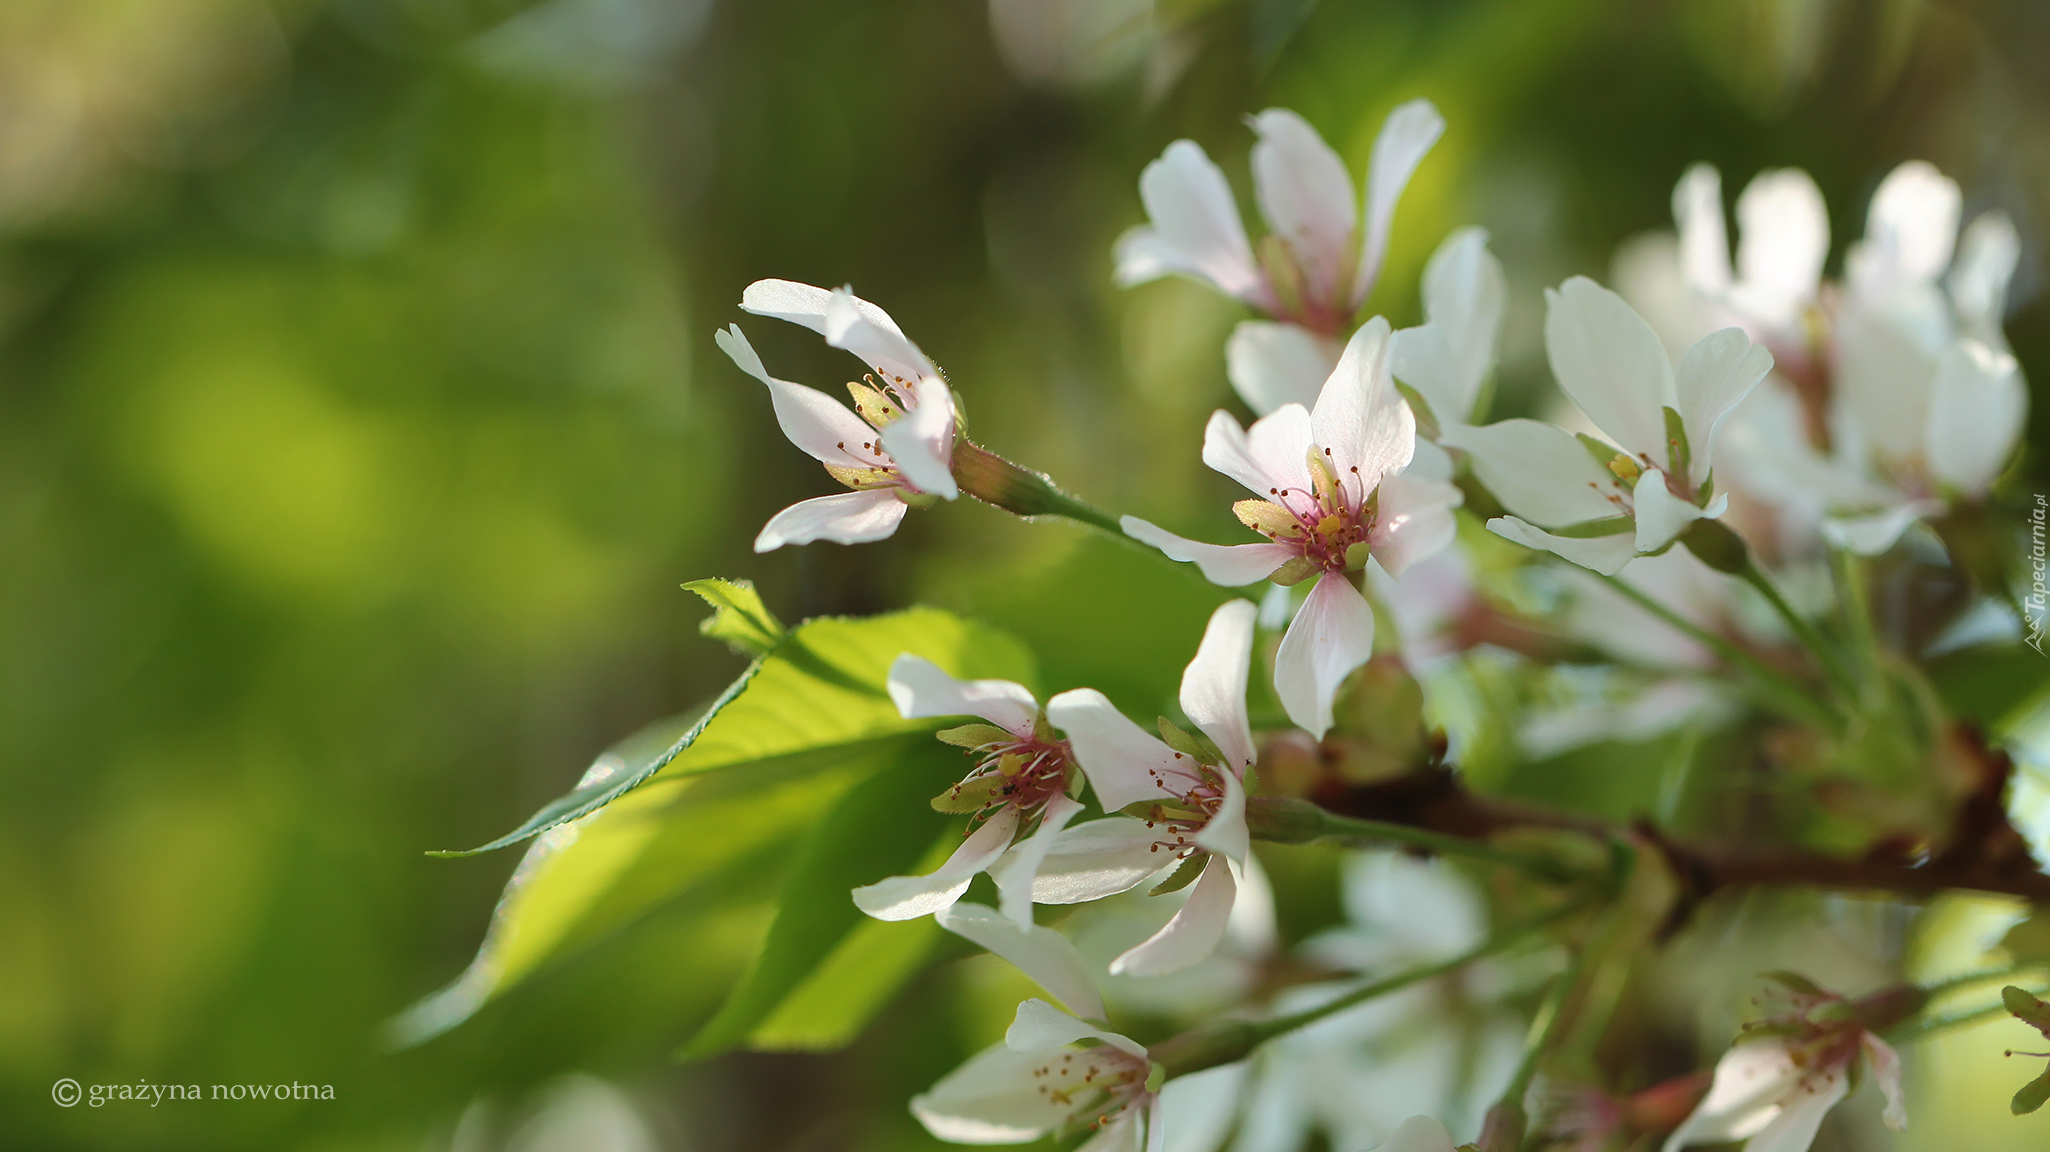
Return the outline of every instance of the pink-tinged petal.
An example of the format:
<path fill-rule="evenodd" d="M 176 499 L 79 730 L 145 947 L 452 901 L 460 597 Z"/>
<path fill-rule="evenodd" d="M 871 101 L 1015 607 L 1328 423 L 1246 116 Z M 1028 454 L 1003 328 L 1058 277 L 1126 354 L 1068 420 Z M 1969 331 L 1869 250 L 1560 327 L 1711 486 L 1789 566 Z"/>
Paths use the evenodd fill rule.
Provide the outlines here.
<path fill-rule="evenodd" d="M 1072 690 L 1053 697 L 1045 707 L 1049 721 L 1067 734 L 1075 757 L 1105 810 L 1114 812 L 1134 803 L 1174 797 L 1181 793 L 1170 786 L 1194 782 L 1182 756 L 1119 712 L 1099 691 L 1084 688 Z"/>
<path fill-rule="evenodd" d="M 1833 516 L 1824 519 L 1820 526 L 1821 533 L 1831 545 L 1862 555 L 1875 556 L 1887 551 L 1910 526 L 1919 520 L 1941 514 L 1946 506 L 1941 500 L 1906 500 L 1877 512 L 1854 516 Z"/>
<path fill-rule="evenodd" d="M 829 345 L 851 352 L 868 364 L 883 378 L 879 382 L 907 388 L 923 378 L 937 375 L 937 370 L 926 356 L 905 336 L 882 310 L 842 288 L 833 292 L 826 306 L 823 332 Z"/>
<path fill-rule="evenodd" d="M 1927 438 L 1927 459 L 1933 474 L 1969 498 L 1983 497 L 2005 466 L 2023 432 L 2029 397 L 2014 357 L 1972 339 L 1960 339 L 1953 342 L 1940 363 L 1932 388 Z"/>
<path fill-rule="evenodd" d="M 1250 836 L 1246 818 L 1246 796 L 1243 784 L 1236 772 L 1225 772 L 1223 778 L 1224 795 L 1216 811 L 1194 835 L 1191 840 L 1204 850 L 1240 863 L 1246 860 L 1250 851 Z"/>
<path fill-rule="evenodd" d="M 1419 98 L 1399 106 L 1389 115 L 1374 145 L 1366 194 L 1361 258 L 1352 289 L 1352 304 L 1356 308 L 1365 301 L 1376 281 L 1385 258 L 1396 205 L 1419 164 L 1445 130 L 1445 120 L 1428 100 Z"/>
<path fill-rule="evenodd" d="M 1692 523 L 1709 515 L 1704 510 L 1670 492 L 1664 474 L 1652 468 L 1641 475 L 1634 489 L 1635 548 L 1640 553 L 1651 553 L 1663 548 Z"/>
<path fill-rule="evenodd" d="M 877 439 L 874 429 L 845 406 L 817 390 L 769 376 L 760 359 L 737 325 L 715 333 L 715 343 L 743 370 L 768 387 L 779 426 L 794 445 L 825 464 L 857 468 L 889 467 L 893 461 L 866 448 Z"/>
<path fill-rule="evenodd" d="M 1076 1015 L 1097 1020 L 1105 1019 L 1105 1007 L 1088 967 L 1071 942 L 1051 928 L 1020 925 L 992 909 L 976 904 L 958 903 L 937 913 L 934 921 L 944 930 L 963 937 L 1011 963 Z"/>
<path fill-rule="evenodd" d="M 1351 275 L 1357 211 L 1352 181 L 1341 159 L 1306 121 L 1292 111 L 1277 108 L 1266 110 L 1248 121 L 1259 137 L 1251 156 L 1257 199 L 1272 232 L 1287 242 L 1305 276 L 1308 297 L 1314 300 L 1334 300 L 1351 289 L 1350 282 L 1341 285 L 1340 278 Z"/>
<path fill-rule="evenodd" d="M 756 553 L 765 553 L 789 544 L 804 545 L 821 539 L 844 544 L 868 543 L 892 536 L 908 507 L 890 489 L 854 491 L 802 501 L 775 514 L 758 535 L 753 546 Z"/>
<path fill-rule="evenodd" d="M 1444 429 L 1441 442 L 1469 453 L 1474 471 L 1492 494 L 1514 514 L 1535 524 L 1556 527 L 1618 515 L 1622 509 L 1603 495 L 1615 490 L 1615 476 L 1594 461 L 1575 436 L 1554 425 L 1521 418 L 1478 427 L 1463 426 Z"/>
<path fill-rule="evenodd" d="M 1278 489 L 1305 488 L 1310 481 L 1304 459 L 1312 440 L 1308 410 L 1289 402 L 1256 421 L 1249 433 L 1231 414 L 1221 409 L 1214 412 L 1206 425 L 1202 458 L 1206 466 L 1233 479 L 1261 497 L 1271 497 Z"/>
<path fill-rule="evenodd" d="M 957 902 L 975 876 L 994 863 L 1008 848 L 1019 824 L 1016 808 L 1001 808 L 963 842 L 941 867 L 929 875 L 894 877 L 852 890 L 854 902 L 865 913 L 880 920 L 899 921 L 932 914 Z"/>
<path fill-rule="evenodd" d="M 1725 421 L 1773 367 L 1773 355 L 1762 345 L 1752 343 L 1739 328 L 1726 328 L 1704 338 L 1684 352 L 1676 368 L 1676 394 L 1690 453 L 1689 483 L 1700 485 L 1710 473 L 1712 449 Z M 1662 455 L 1653 461 L 1663 467 L 1668 461 Z"/>
<path fill-rule="evenodd" d="M 1783 329 L 1800 323 L 1802 310 L 1816 297 L 1822 269 L 1829 247 L 1829 223 L 1822 194 L 1808 174 L 1796 168 L 1761 171 L 1747 186 L 1735 205 L 1740 229 L 1737 262 L 1740 280 L 1739 293 L 1747 311 Z"/>
<path fill-rule="evenodd" d="M 936 376 L 927 376 L 918 380 L 912 391 L 917 400 L 902 417 L 883 428 L 879 436 L 899 469 L 919 490 L 951 500 L 959 496 L 959 488 L 951 472 L 951 454 L 954 435 L 955 417 L 951 395 L 945 384 Z"/>
<path fill-rule="evenodd" d="M 1189 540 L 1136 517 L 1124 516 L 1120 522 L 1126 534 L 1136 540 L 1157 548 L 1174 561 L 1195 562 L 1209 581 L 1222 586 L 1235 587 L 1267 578 L 1295 555 L 1288 547 L 1272 543 L 1264 543 L 1223 546 Z"/>
<path fill-rule="evenodd" d="M 1413 564 L 1432 557 L 1451 544 L 1456 534 L 1456 521 L 1452 511 L 1463 502 L 1463 493 L 1453 484 L 1411 475 L 1414 469 L 1383 478 L 1379 486 L 1379 516 L 1370 539 L 1370 554 L 1390 576 L 1399 579 Z"/>
<path fill-rule="evenodd" d="M 1127 891 L 1175 863 L 1174 858 L 1160 849 L 1166 835 L 1139 819 L 1117 816 L 1067 828 L 1053 838 L 1053 845 L 1041 863 L 1031 891 L 1034 903 L 1058 905 L 1085 903 Z"/>
<path fill-rule="evenodd" d="M 1908 1126 L 1901 1077 L 1901 1063 L 1898 1053 L 1886 1042 L 1870 1032 L 1861 1035 L 1861 1043 L 1871 1068 L 1875 1082 L 1879 1085 L 1886 1103 L 1882 1119 L 1890 1127 L 1899 1131 Z"/>
<path fill-rule="evenodd" d="M 1223 752 L 1234 772 L 1243 772 L 1255 759 L 1246 702 L 1246 696 L 1257 606 L 1248 600 L 1236 599 L 1219 606 L 1210 619 L 1196 654 L 1187 666 L 1180 684 L 1179 702 L 1185 714 Z"/>
<path fill-rule="evenodd" d="M 1904 282 L 1933 281 L 1950 263 L 1958 227 L 1961 197 L 1957 184 L 1925 161 L 1909 161 L 1897 167 L 1882 181 L 1871 202 L 1858 261 L 1866 275 L 1878 278 L 1875 286 L 1892 287 Z"/>
<path fill-rule="evenodd" d="M 1454 1144 L 1447 1130 L 1433 1117 L 1418 1115 L 1403 1122 L 1375 1152 L 1453 1152 Z"/>
<path fill-rule="evenodd" d="M 1403 469 L 1413 456 L 1416 433 L 1414 415 L 1393 385 L 1390 370 L 1392 335 L 1388 322 L 1377 315 L 1355 332 L 1318 398 L 1311 415 L 1314 439 L 1342 484 L 1359 499 L 1374 488 L 1382 475 Z"/>
<path fill-rule="evenodd" d="M 1796 1090 L 1803 1077 L 1802 1069 L 1793 1063 L 1781 1038 L 1765 1038 L 1735 1045 L 1717 1063 L 1709 1092 L 1693 1112 L 1667 1139 L 1661 1152 L 1673 1152 L 1695 1143 L 1719 1143 L 1747 1138 L 1764 1128 L 1779 1114 L 1781 1098 Z"/>
<path fill-rule="evenodd" d="M 1040 869 L 1067 824 L 1084 809 L 1082 805 L 1064 794 L 1057 794 L 1047 802 L 1041 815 L 1039 827 L 1028 838 L 1017 844 L 988 870 L 999 891 L 1001 909 L 1004 915 L 1022 926 L 1030 926 L 1033 919 L 1033 892 Z"/>
<path fill-rule="evenodd" d="M 1178 140 L 1144 170 L 1140 182 L 1141 197 L 1151 221 L 1154 239 L 1146 245 L 1155 263 L 1171 263 L 1173 270 L 1209 281 L 1227 294 L 1251 302 L 1264 296 L 1264 284 L 1228 183 L 1222 172 L 1192 140 Z"/>
<path fill-rule="evenodd" d="M 1745 1152 L 1808 1152 L 1829 1109 L 1844 1098 L 1848 1090 L 1848 1081 L 1842 1070 L 1823 1074 L 1819 1083 L 1808 1081 L 1790 1092 L 1777 1115 L 1750 1137 Z"/>
<path fill-rule="evenodd" d="M 1006 1034 L 1005 1045 L 1015 1052 L 1041 1054 L 1060 1050 L 1083 1039 L 1093 1039 L 1143 1059 L 1147 1055 L 1145 1047 L 1122 1035 L 1097 1028 L 1040 1000 L 1032 999 L 1021 1003 Z"/>
<path fill-rule="evenodd" d="M 1451 234 L 1428 261 L 1420 288 L 1427 324 L 1397 332 L 1391 365 L 1393 374 L 1421 395 L 1440 425 L 1471 420 L 1479 391 L 1493 369 L 1506 299 L 1505 275 L 1500 264 L 1487 249 L 1487 231 L 1469 226 Z"/>
<path fill-rule="evenodd" d="M 1671 363 L 1658 337 L 1621 297 L 1584 277 L 1573 277 L 1556 290 L 1547 290 L 1546 342 L 1551 368 L 1562 389 L 1600 429 L 1633 455 L 1642 453 L 1655 465 L 1667 458 L 1663 408 L 1678 406 Z"/>
<path fill-rule="evenodd" d="M 1030 736 L 1038 713 L 1038 702 L 1024 686 L 1004 680 L 957 680 L 931 661 L 911 653 L 900 654 L 889 669 L 886 691 L 905 719 L 917 719 L 974 715 L 1021 737 Z"/>
<path fill-rule="evenodd" d="M 1321 740 L 1333 723 L 1333 700 L 1344 678 L 1371 658 L 1374 627 L 1373 613 L 1360 593 L 1342 575 L 1326 572 L 1319 579 L 1284 636 L 1275 658 L 1274 687 L 1291 721 Z"/>
<path fill-rule="evenodd" d="M 1235 327 L 1225 347 L 1227 374 L 1236 392 L 1257 415 L 1265 416 L 1287 403 L 1311 406 L 1336 363 L 1339 350 L 1334 342 L 1293 324 L 1264 321 L 1243 321 Z"/>
<path fill-rule="evenodd" d="M 1165 1152 L 1167 1131 L 1166 1122 L 1167 1111 L 1164 1097 L 1156 1093 L 1148 1105 L 1147 1116 L 1148 1139 L 1146 1145 L 1146 1152 Z"/>
<path fill-rule="evenodd" d="M 1033 1140 L 1065 1123 L 1072 1106 L 1038 1091 L 1040 1082 L 1032 1073 L 1044 1063 L 1044 1054 L 1015 1052 L 1001 1043 L 982 1051 L 909 1103 L 911 1112 L 932 1135 L 948 1142 L 975 1144 L 1020 1143 Z"/>
<path fill-rule="evenodd" d="M 1728 291 L 1732 277 L 1719 174 L 1714 166 L 1698 162 L 1687 170 L 1674 189 L 1672 207 L 1678 232 L 1680 269 L 1685 282 L 1696 291 L 1715 297 Z"/>
<path fill-rule="evenodd" d="M 1996 210 L 1982 213 L 1967 227 L 1961 239 L 1948 281 L 1949 291 L 1962 333 L 1994 348 L 2008 350 L 2002 329 L 2009 283 L 2018 263 L 2020 248 L 2017 230 L 2005 213 Z"/>
<path fill-rule="evenodd" d="M 1221 855 L 1211 855 L 1185 904 L 1168 923 L 1147 940 L 1117 957 L 1108 968 L 1112 975 L 1157 976 L 1183 970 L 1209 956 L 1223 936 L 1236 895 L 1236 883 L 1231 874 L 1229 861 Z"/>
<path fill-rule="evenodd" d="M 1615 534 L 1590 538 L 1574 538 L 1555 536 L 1515 516 L 1490 519 L 1486 526 L 1499 536 L 1534 549 L 1545 551 L 1604 575 L 1616 575 L 1636 555 L 1635 532 L 1629 528 Z"/>

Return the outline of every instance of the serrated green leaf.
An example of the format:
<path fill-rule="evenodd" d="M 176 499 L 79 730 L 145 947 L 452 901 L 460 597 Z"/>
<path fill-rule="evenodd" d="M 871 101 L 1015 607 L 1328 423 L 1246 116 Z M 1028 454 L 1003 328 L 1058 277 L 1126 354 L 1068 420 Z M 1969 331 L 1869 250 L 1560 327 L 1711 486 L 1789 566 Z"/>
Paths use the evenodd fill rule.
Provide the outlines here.
<path fill-rule="evenodd" d="M 2028 1083 L 2014 1094 L 2011 1101 L 2011 1112 L 2015 1115 L 2023 1115 L 2035 1112 L 2050 1100 L 2050 1069 L 2046 1069 L 2044 1073 Z"/>
<path fill-rule="evenodd" d="M 2050 1005 L 2023 989 L 2010 985 L 2002 988 L 2002 1001 L 2008 1012 L 2050 1038 Z"/>
<path fill-rule="evenodd" d="M 677 1054 L 684 1059 L 702 1058 L 741 1044 L 867 919 L 850 899 L 852 888 L 911 870 L 945 824 L 923 801 L 935 784 L 956 768 L 956 756 L 943 746 L 929 742 L 912 746 L 890 766 L 851 789 L 833 805 L 798 846 L 778 902 L 778 912 L 756 961 L 717 1013 Z"/>
<path fill-rule="evenodd" d="M 703 634 L 723 641 L 742 655 L 757 656 L 767 653 L 780 641 L 786 630 L 779 620 L 768 610 L 751 581 L 708 578 L 683 583 L 682 587 L 699 595 L 714 609 L 714 614 L 701 623 L 700 630 Z"/>

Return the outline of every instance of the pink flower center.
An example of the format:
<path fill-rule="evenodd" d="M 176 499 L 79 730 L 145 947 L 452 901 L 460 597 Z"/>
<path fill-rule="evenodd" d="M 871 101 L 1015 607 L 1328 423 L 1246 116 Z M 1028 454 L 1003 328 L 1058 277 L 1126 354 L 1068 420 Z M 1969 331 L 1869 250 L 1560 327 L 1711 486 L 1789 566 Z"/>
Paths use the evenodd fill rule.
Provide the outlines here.
<path fill-rule="evenodd" d="M 1314 569 L 1343 573 L 1358 567 L 1365 560 L 1351 551 L 1369 543 L 1378 518 L 1377 501 L 1371 497 L 1355 501 L 1348 491 L 1360 487 L 1356 467 L 1344 478 L 1337 478 L 1322 459 L 1312 459 L 1312 469 L 1320 481 L 1311 488 L 1269 488 L 1270 500 L 1241 502 L 1268 505 L 1272 513 L 1254 509 L 1251 514 L 1241 513 L 1242 520 L 1292 551 Z M 1328 458 L 1329 450 L 1322 450 L 1322 456 Z"/>
<path fill-rule="evenodd" d="M 978 746 L 969 752 L 979 760 L 976 768 L 950 791 L 957 797 L 972 789 L 989 788 L 989 799 L 971 821 L 971 827 L 1006 807 L 1016 807 L 1022 819 L 1040 812 L 1053 797 L 1065 791 L 1072 779 L 1075 762 L 1068 741 L 1045 739 L 1032 735 Z"/>
<path fill-rule="evenodd" d="M 1196 761 L 1177 751 L 1177 766 L 1187 765 L 1184 772 L 1169 772 L 1148 768 L 1148 774 L 1161 789 L 1172 794 L 1176 799 L 1154 804 L 1144 817 L 1147 826 L 1160 832 L 1163 838 L 1155 841 L 1151 850 L 1157 852 L 1165 850 L 1174 857 L 1185 859 L 1200 850 L 1192 839 L 1216 814 L 1227 796 L 1221 768 Z"/>
<path fill-rule="evenodd" d="M 1077 1113 L 1086 1109 L 1095 1113 L 1091 1126 L 1100 1128 L 1145 1100 L 1150 1067 L 1146 1060 L 1114 1046 L 1106 1045 L 1063 1052 L 1033 1070 L 1037 1093 Z"/>

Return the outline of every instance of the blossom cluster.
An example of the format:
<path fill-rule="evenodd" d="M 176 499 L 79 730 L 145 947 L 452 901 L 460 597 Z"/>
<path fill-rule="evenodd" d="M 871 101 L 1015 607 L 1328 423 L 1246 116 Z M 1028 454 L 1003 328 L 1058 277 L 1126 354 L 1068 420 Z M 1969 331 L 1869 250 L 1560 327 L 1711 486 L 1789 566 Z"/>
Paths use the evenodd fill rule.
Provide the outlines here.
<path fill-rule="evenodd" d="M 1404 329 L 1362 311 L 1384 269 L 1404 188 L 1446 128 L 1435 107 L 1418 99 L 1387 117 L 1361 191 L 1338 154 L 1296 113 L 1274 108 L 1252 117 L 1251 181 L 1268 234 L 1252 242 L 1224 171 L 1192 140 L 1175 141 L 1138 179 L 1146 220 L 1116 242 L 1115 277 L 1125 286 L 1173 275 L 1201 282 L 1251 310 L 1223 348 L 1227 377 L 1253 421 L 1219 408 L 1203 431 L 1202 462 L 1247 489 L 1230 514 L 1256 540 L 1192 539 L 1131 515 L 1110 523 L 1219 586 L 1268 589 L 1215 610 L 1182 675 L 1176 720 L 1142 728 L 1099 690 L 1075 686 L 1043 701 L 1008 680 L 959 680 L 916 654 L 896 659 L 887 690 L 904 718 L 953 720 L 938 738 L 965 751 L 972 768 L 931 803 L 966 820 L 961 846 L 930 874 L 877 878 L 851 892 L 860 910 L 883 921 L 925 917 L 1014 964 L 1048 995 L 1022 1003 L 1006 1036 L 910 1103 L 915 1116 L 942 1140 L 1011 1143 L 1090 1128 L 1087 1151 L 1215 1148 L 1235 1129 L 1242 1147 L 1296 1148 L 1318 1127 L 1346 1146 L 1446 1152 L 1480 1114 L 1401 1119 L 1406 1101 L 1441 1096 L 1453 1055 L 1392 1040 L 1423 1006 L 1397 997 L 1347 1001 L 1360 975 L 1447 961 L 1485 946 L 1481 898 L 1451 867 L 1363 854 L 1347 874 L 1354 922 L 1379 928 L 1308 941 L 1302 962 L 1333 979 L 1245 994 L 1250 1017 L 1302 1021 L 1256 1051 L 1195 1068 L 1111 1029 L 1102 982 L 1128 988 L 1174 974 L 1272 962 L 1271 893 L 1252 845 L 1248 798 L 1273 792 L 1274 749 L 1332 757 L 1340 702 L 1380 647 L 1421 668 L 1484 608 L 1459 522 L 1483 505 L 1486 532 L 1584 570 L 1568 581 L 1585 622 L 1573 639 L 1676 677 L 1640 714 L 1599 714 L 1601 732 L 1629 732 L 1699 706 L 1704 673 L 1783 675 L 1754 651 L 1796 649 L 1811 639 L 1801 610 L 1760 618 L 1755 591 L 1783 608 L 1777 585 L 1832 557 L 1879 555 L 1916 528 L 1987 501 L 2020 440 L 2028 394 L 2000 323 L 2020 244 L 2006 216 L 1988 211 L 1959 232 L 1960 189 L 1928 164 L 1905 163 L 1881 183 L 1838 280 L 1824 280 L 1829 221 L 1813 180 L 1793 169 L 1761 173 L 1735 202 L 1740 240 L 1732 261 L 1718 173 L 1697 165 L 1673 193 L 1677 234 L 1636 243 L 1619 258 L 1614 289 L 1577 275 L 1542 293 L 1544 353 L 1570 409 L 1551 419 L 1486 419 L 1510 284 L 1482 229 L 1455 230 L 1427 261 L 1420 288 L 1425 323 Z M 770 375 L 736 324 L 717 345 L 767 389 L 783 432 L 849 491 L 802 501 L 769 520 L 754 548 L 887 538 L 910 510 L 968 495 L 1031 514 L 962 460 L 971 452 L 949 380 L 882 309 L 851 292 L 765 279 L 746 289 L 741 309 L 805 325 L 867 365 L 847 404 Z M 1793 1014 L 1740 1041 L 1658 1130 L 1666 1149 L 1749 1138 L 1751 1152 L 1802 1150 L 1863 1067 L 1885 1088 L 1887 1122 L 1904 1124 L 1897 1057 L 1857 1005 L 1810 987 Z M 1037 909 L 1157 902 L 1174 910 L 1102 963 Z M 1523 1039 L 1499 995 L 1482 1006 L 1480 1075 L 1512 1083 Z M 1604 1145 L 1631 1110 L 1586 1103 L 1553 1128 Z M 1256 734 L 1246 696 L 1260 665 L 1288 726 Z M 1650 636 L 1628 616 L 1646 606 L 1679 629 Z M 993 908 L 965 899 L 981 875 L 997 895 Z M 1812 650 L 1823 680 L 1849 675 Z"/>

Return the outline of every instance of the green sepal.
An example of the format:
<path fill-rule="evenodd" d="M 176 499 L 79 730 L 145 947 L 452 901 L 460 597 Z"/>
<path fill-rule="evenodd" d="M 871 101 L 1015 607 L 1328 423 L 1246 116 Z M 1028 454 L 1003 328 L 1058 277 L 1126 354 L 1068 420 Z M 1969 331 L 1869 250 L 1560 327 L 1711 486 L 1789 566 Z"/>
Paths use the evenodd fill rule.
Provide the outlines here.
<path fill-rule="evenodd" d="M 1208 738 L 1199 733 L 1192 733 L 1179 727 L 1164 717 L 1158 717 L 1157 724 L 1162 740 L 1173 750 L 1199 762 L 1217 764 L 1222 762 L 1222 754 Z"/>
<path fill-rule="evenodd" d="M 1364 568 L 1371 555 L 1370 543 L 1366 541 L 1360 541 L 1348 546 L 1345 555 L 1345 561 L 1348 570 L 1356 570 Z"/>
<path fill-rule="evenodd" d="M 1683 479 L 1690 475 L 1691 461 L 1691 452 L 1682 418 L 1676 410 L 1670 407 L 1663 407 L 1664 426 L 1668 444 L 1668 473 Z"/>
<path fill-rule="evenodd" d="M 1579 522 L 1556 528 L 1544 528 L 1546 532 L 1554 536 L 1573 539 L 1591 539 L 1623 534 L 1635 530 L 1634 517 L 1627 515 L 1614 516 Z"/>
<path fill-rule="evenodd" d="M 1286 587 L 1295 585 L 1322 571 L 1322 566 L 1304 556 L 1297 556 L 1290 559 L 1269 576 L 1269 580 L 1276 585 Z"/>
<path fill-rule="evenodd" d="M 1207 854 L 1198 852 L 1185 859 L 1166 879 L 1149 891 L 1148 896 L 1159 896 L 1178 891 L 1195 882 L 1207 866 Z"/>
<path fill-rule="evenodd" d="M 714 609 L 714 614 L 701 623 L 700 630 L 704 635 L 720 640 L 741 655 L 757 656 L 767 653 L 781 641 L 785 632 L 784 626 L 766 607 L 751 581 L 709 578 L 685 582 L 682 587 L 700 596 Z"/>
<path fill-rule="evenodd" d="M 2002 1001 L 2008 1012 L 2050 1038 L 2050 1005 L 2023 989 L 2009 984 L 2002 989 Z"/>
<path fill-rule="evenodd" d="M 1718 520 L 1705 518 L 1695 520 L 1676 539 L 1707 566 L 1718 571 L 1734 575 L 1744 573 L 1750 565 L 1748 546 L 1741 536 Z"/>
<path fill-rule="evenodd" d="M 997 795 L 1008 781 L 1004 777 L 997 775 L 981 775 L 953 786 L 932 799 L 929 804 L 934 811 L 949 814 L 969 814 L 981 811 L 996 799 Z"/>
<path fill-rule="evenodd" d="M 1628 455 L 1613 446 L 1585 433 L 1575 433 L 1575 436 L 1597 465 L 1605 472 L 1609 471 L 1612 461 L 1619 455 Z"/>
<path fill-rule="evenodd" d="M 1816 997 L 1825 997 L 1829 995 L 1826 991 L 1809 979 L 1794 972 L 1783 970 L 1775 970 L 1761 973 L 1761 978 L 1774 982 L 1798 994 Z"/>
<path fill-rule="evenodd" d="M 1715 476 L 1711 467 L 1696 495 L 1695 500 L 1696 506 L 1705 509 L 1712 501 L 1715 494 Z"/>
<path fill-rule="evenodd" d="M 2050 1069 L 2046 1069 L 2044 1073 L 2018 1090 L 2011 1099 L 2011 1112 L 2015 1115 L 2023 1115 L 2035 1112 L 2050 1100 Z"/>
<path fill-rule="evenodd" d="M 1392 380 L 1394 387 L 1411 408 L 1416 424 L 1417 435 L 1422 438 L 1435 441 L 1439 438 L 1440 432 L 1439 422 L 1429 405 L 1419 393 L 1399 380 Z"/>
<path fill-rule="evenodd" d="M 974 749 L 997 743 L 1009 742 L 1015 738 L 1010 732 L 990 724 L 968 724 L 938 731 L 935 735 L 941 742 L 968 749 Z"/>

